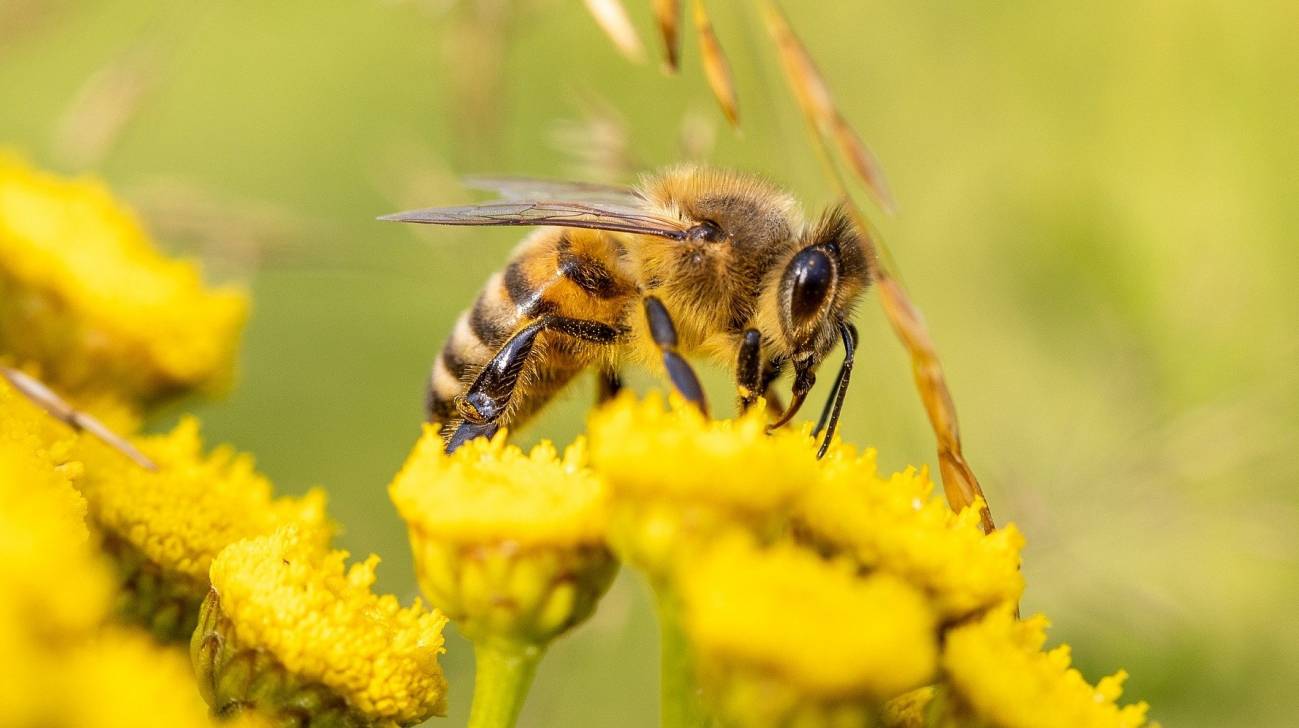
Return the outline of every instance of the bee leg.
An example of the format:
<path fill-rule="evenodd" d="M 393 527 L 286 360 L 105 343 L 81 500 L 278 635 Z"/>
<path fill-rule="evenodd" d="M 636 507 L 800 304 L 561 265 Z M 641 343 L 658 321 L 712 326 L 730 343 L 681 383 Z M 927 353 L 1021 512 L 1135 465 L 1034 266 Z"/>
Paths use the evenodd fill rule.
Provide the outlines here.
<path fill-rule="evenodd" d="M 738 396 L 738 408 L 741 413 L 746 412 L 756 401 L 761 392 L 760 380 L 761 376 L 760 366 L 761 358 L 761 336 L 757 330 L 750 329 L 745 332 L 739 349 L 735 373 Z"/>
<path fill-rule="evenodd" d="M 462 420 L 447 442 L 444 451 L 448 454 L 453 452 L 468 441 L 481 437 L 490 438 L 494 436 L 500 427 L 498 423 L 478 424 Z"/>
<path fill-rule="evenodd" d="M 773 421 L 778 418 L 785 408 L 783 403 L 783 399 L 774 386 L 775 381 L 782 372 L 783 366 L 781 362 L 772 360 L 768 364 L 762 375 L 760 389 L 767 404 L 767 412 Z"/>
<path fill-rule="evenodd" d="M 479 374 L 464 396 L 458 399 L 456 405 L 458 412 L 464 419 L 448 441 L 445 451 L 449 453 L 475 437 L 494 435 L 500 426 L 498 421 L 505 412 L 517 386 L 523 368 L 532 352 L 538 335 L 543 331 L 552 331 L 589 343 L 610 344 L 616 341 L 622 332 L 604 323 L 561 317 L 547 317 L 534 322 L 515 333 L 497 352 Z"/>
<path fill-rule="evenodd" d="M 457 400 L 456 408 L 467 423 L 480 426 L 495 423 L 505 411 L 518 382 L 519 376 L 534 346 L 537 336 L 547 327 L 547 319 L 542 319 L 532 323 L 515 333 L 497 352 L 478 375 L 464 396 Z"/>
<path fill-rule="evenodd" d="M 623 382 L 618 372 L 613 369 L 602 369 L 597 376 L 598 391 L 597 396 L 597 403 L 602 404 L 614 399 L 621 391 L 623 387 Z"/>
<path fill-rule="evenodd" d="M 858 340 L 858 332 L 851 323 L 840 322 L 840 330 L 845 349 L 845 355 L 829 397 L 826 402 L 813 434 L 818 437 L 824 429 L 825 435 L 817 453 L 818 460 L 825 455 L 832 439 L 840 416 L 853 368 Z"/>
<path fill-rule="evenodd" d="M 648 296 L 643 299 L 651 336 L 661 350 L 664 364 L 674 388 L 685 398 L 699 407 L 707 415 L 707 407 L 703 390 L 695 373 L 689 364 L 677 350 L 678 341 L 674 325 L 670 316 L 660 300 L 654 296 Z"/>

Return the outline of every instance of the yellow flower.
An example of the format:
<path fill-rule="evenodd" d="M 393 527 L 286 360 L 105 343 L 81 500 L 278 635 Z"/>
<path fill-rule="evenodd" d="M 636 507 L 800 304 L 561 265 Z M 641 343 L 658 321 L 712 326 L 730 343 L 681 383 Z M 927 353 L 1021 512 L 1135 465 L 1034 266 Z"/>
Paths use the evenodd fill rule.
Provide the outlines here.
<path fill-rule="evenodd" d="M 603 542 L 606 523 L 606 497 L 603 483 L 586 467 L 584 442 L 577 442 L 560 457 L 551 443 L 542 443 L 527 453 L 505 443 L 505 432 L 490 440 L 471 440 L 449 456 L 436 430 L 428 426 L 390 487 L 390 496 L 408 526 L 420 587 L 429 600 L 449 615 L 474 643 L 476 662 L 474 699 L 469 720 L 471 726 L 512 726 L 524 701 L 536 669 L 550 641 L 587 618 L 612 581 L 618 565 Z"/>
<path fill-rule="evenodd" d="M 867 725 L 886 699 L 926 683 L 934 675 L 937 659 L 937 623 L 924 594 L 894 576 L 879 573 L 859 578 L 850 564 L 828 562 L 796 546 L 785 544 L 761 550 L 746 539 L 727 539 L 680 567 L 679 575 L 685 633 L 695 653 L 701 681 L 713 707 L 727 724 L 747 726 L 806 725 Z"/>
<path fill-rule="evenodd" d="M 954 514 L 942 498 L 933 497 L 933 485 L 925 471 L 911 468 L 884 479 L 878 474 L 873 449 L 859 456 L 850 446 L 836 445 L 822 462 L 821 479 L 805 490 L 797 505 L 796 532 L 821 547 L 845 552 L 866 568 L 893 573 L 931 594 L 943 619 L 951 620 L 993 605 L 1016 601 L 1024 588 L 1019 568 L 1023 538 L 1012 523 L 986 536 L 979 527 L 979 503 Z"/>
<path fill-rule="evenodd" d="M 0 565 L 0 675 L 0 725 L 38 725 L 48 711 L 48 679 L 61 671 L 65 649 L 87 638 L 103 622 L 112 604 L 112 581 L 107 565 L 101 560 L 85 523 L 86 503 L 69 481 L 81 471 L 76 464 L 65 464 L 74 436 L 26 401 L 0 379 Z"/>
<path fill-rule="evenodd" d="M 948 633 L 942 657 L 944 671 L 960 701 L 982 724 L 1002 728 L 1086 728 L 1094 727 L 1137 728 L 1146 724 L 1146 703 L 1140 703 L 1119 707 L 1116 703 L 1127 674 L 1121 671 L 1103 679 L 1093 688 L 1070 663 L 1070 651 L 1067 644 L 1042 652 L 1047 622 L 1041 615 L 1024 621 L 1016 620 L 1009 609 L 999 609 L 988 613 L 979 620 L 955 628 Z"/>
<path fill-rule="evenodd" d="M 0 150 L 0 351 L 40 365 L 42 378 L 68 393 L 104 390 L 115 391 L 134 401 L 147 401 L 181 390 L 219 383 L 228 378 L 247 309 L 246 297 L 235 289 L 206 289 L 195 264 L 166 258 L 156 251 L 136 217 L 113 198 L 101 183 L 91 179 L 66 180 L 31 168 L 14 155 Z"/>
<path fill-rule="evenodd" d="M 443 651 L 444 615 L 415 603 L 403 609 L 394 596 L 373 594 L 377 555 L 345 569 L 346 552 L 326 550 L 296 527 L 286 527 L 270 535 L 241 541 L 226 548 L 211 565 L 212 591 L 204 607 L 206 612 L 190 648 L 205 696 L 216 710 L 227 711 L 231 706 L 252 703 L 258 711 L 274 715 L 277 709 L 310 706 L 311 713 L 340 712 L 366 726 L 412 725 L 445 712 L 446 683 L 436 657 Z"/>
<path fill-rule="evenodd" d="M 88 501 L 92 522 L 102 532 L 104 545 L 117 564 L 123 587 L 119 610 L 127 619 L 150 627 L 161 640 L 188 640 L 197 621 L 198 607 L 208 589 L 208 571 L 214 557 L 226 546 L 246 537 L 269 534 L 283 524 L 299 524 L 323 545 L 331 536 L 323 492 L 316 488 L 302 498 L 273 498 L 271 483 L 254 469 L 252 457 L 224 446 L 204 455 L 197 421 L 186 417 L 169 435 L 135 438 L 134 443 L 160 467 L 157 472 L 147 471 L 98 441 L 83 437 L 77 450 L 87 469 L 79 484 Z"/>
<path fill-rule="evenodd" d="M 144 724 L 178 728 L 211 728 L 215 726 L 195 685 L 191 669 L 183 656 L 157 646 L 145 636 L 118 630 L 109 630 L 77 647 L 60 665 L 54 681 L 59 698 L 41 725 L 74 727 L 93 726 L 100 728 L 135 728 Z"/>
<path fill-rule="evenodd" d="M 782 528 L 794 498 L 816 477 L 815 445 L 802 433 L 782 429 L 768 436 L 766 416 L 757 408 L 736 420 L 711 420 L 675 397 L 666 409 L 660 396 L 653 394 L 640 401 L 625 395 L 595 413 L 590 421 L 592 467 L 608 480 L 612 497 L 611 538 L 619 554 L 659 580 L 665 575 L 678 551 L 691 549 L 694 542 L 735 526 L 766 534 Z"/>
<path fill-rule="evenodd" d="M 428 426 L 390 488 L 390 495 L 409 528 L 421 588 L 431 601 L 450 616 L 475 641 L 496 640 L 541 646 L 587 617 L 612 580 L 617 565 L 603 543 L 606 521 L 604 484 L 586 467 L 584 445 L 579 441 L 560 457 L 551 443 L 541 443 L 529 453 L 505 444 L 505 436 L 471 441 L 449 456 L 443 453 L 443 440 Z"/>
<path fill-rule="evenodd" d="M 111 584 L 105 564 L 100 561 L 85 524 L 86 502 L 70 483 L 82 470 L 77 463 L 65 464 L 71 444 L 70 434 L 58 432 L 59 426 L 0 381 L 0 511 L 0 595 L 0 623 L 11 617 L 20 621 L 23 629 L 43 639 L 65 640 L 98 624 L 106 613 L 111 597 Z"/>
<path fill-rule="evenodd" d="M 883 725 L 887 728 L 928 728 L 928 711 L 934 700 L 937 689 L 933 686 L 925 686 L 902 694 L 888 701 L 884 706 Z"/>

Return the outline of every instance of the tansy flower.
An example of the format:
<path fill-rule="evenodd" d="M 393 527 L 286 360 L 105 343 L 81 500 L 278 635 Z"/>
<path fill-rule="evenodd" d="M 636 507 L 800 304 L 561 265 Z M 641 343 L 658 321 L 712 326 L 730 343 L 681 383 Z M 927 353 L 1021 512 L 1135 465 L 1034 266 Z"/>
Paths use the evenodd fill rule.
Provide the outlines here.
<path fill-rule="evenodd" d="M 346 552 L 321 549 L 318 541 L 295 527 L 286 527 L 270 535 L 244 540 L 227 547 L 211 564 L 212 590 L 204 603 L 203 616 L 191 644 L 191 654 L 203 693 L 215 712 L 225 714 L 249 707 L 270 718 L 308 717 L 313 725 L 410 726 L 445 712 L 446 683 L 436 657 L 443 651 L 444 615 L 415 603 L 404 609 L 392 595 L 377 596 L 372 592 L 378 556 L 345 568 Z"/>
<path fill-rule="evenodd" d="M 112 578 L 90 538 L 84 520 L 85 502 L 68 481 L 80 468 L 58 465 L 67 444 L 50 445 L 47 417 L 17 399 L 16 394 L 0 385 L 0 515 L 0 644 L 0 726 L 39 725 L 46 711 L 49 676 L 58 675 L 67 649 L 90 636 L 108 615 L 112 598 Z"/>
<path fill-rule="evenodd" d="M 933 703 L 936 692 L 936 688 L 932 685 L 919 688 L 902 694 L 890 700 L 885 704 L 882 723 L 887 728 L 928 728 L 928 710 Z"/>
<path fill-rule="evenodd" d="M 183 656 L 158 646 L 145 636 L 118 629 L 110 629 L 78 646 L 59 666 L 50 682 L 54 697 L 40 725 L 70 728 L 93 726 L 100 728 L 135 728 L 148 725 L 175 728 L 213 728 L 218 724 L 209 717 L 204 703 L 195 686 L 192 671 Z M 252 728 L 254 724 L 245 723 L 243 728 Z M 223 725 L 240 728 L 239 723 Z"/>
<path fill-rule="evenodd" d="M 68 180 L 35 170 L 10 153 L 0 150 L 0 353 L 39 365 L 42 378 L 66 394 L 109 390 L 131 401 L 147 402 L 177 391 L 216 384 L 228 378 L 247 307 L 245 295 L 235 289 L 206 289 L 194 264 L 165 258 L 153 246 L 138 220 L 94 179 Z"/>
<path fill-rule="evenodd" d="M 1144 702 L 1120 707 L 1116 704 L 1126 673 L 1121 671 L 1100 681 L 1095 687 L 1089 684 L 1076 669 L 1070 667 L 1070 651 L 1067 644 L 1042 652 L 1047 622 L 1041 615 L 1020 622 L 1008 608 L 991 611 L 979 620 L 954 628 L 947 635 L 941 663 L 955 696 L 949 707 L 957 720 L 997 728 L 1138 728 L 1145 725 L 1147 706 Z"/>
<path fill-rule="evenodd" d="M 788 543 L 762 550 L 745 539 L 728 539 L 713 546 L 679 570 L 684 629 L 694 652 L 701 682 L 709 703 L 725 726 L 871 726 L 886 699 L 931 680 L 937 661 L 937 623 L 924 594 L 888 573 L 858 576 L 848 564 L 831 563 Z"/>
<path fill-rule="evenodd" d="M 796 532 L 822 549 L 843 552 L 868 569 L 893 573 L 930 593 L 943 619 L 952 620 L 993 605 L 1016 602 L 1024 587 L 1019 567 L 1023 538 L 1013 523 L 985 536 L 979 524 L 979 503 L 954 514 L 943 499 L 935 497 L 926 471 L 911 468 L 883 479 L 878 473 L 873 449 L 859 455 L 850 446 L 836 445 L 823 461 L 819 480 L 803 491 L 796 506 Z"/>
<path fill-rule="evenodd" d="M 420 586 L 428 598 L 451 617 L 475 645 L 477 668 L 475 696 L 469 724 L 475 727 L 512 725 L 544 649 L 555 637 L 587 618 L 612 581 L 617 564 L 603 542 L 607 517 L 604 484 L 586 467 L 584 445 L 579 441 L 560 457 L 551 443 L 540 444 L 527 453 L 506 444 L 504 436 L 470 441 L 450 456 L 443 453 L 443 440 L 428 426 L 390 488 L 390 494 L 409 530 Z"/>
<path fill-rule="evenodd" d="M 659 580 L 667 573 L 677 552 L 689 551 L 696 542 L 733 527 L 770 535 L 782 528 L 794 498 L 815 476 L 815 445 L 801 433 L 783 429 L 767 435 L 767 419 L 758 407 L 736 420 L 711 420 L 675 398 L 666 409 L 660 396 L 652 394 L 641 401 L 625 395 L 592 415 L 590 425 L 592 467 L 608 480 L 612 500 L 610 539 L 621 556 Z"/>
<path fill-rule="evenodd" d="M 85 522 L 86 502 L 74 488 L 71 480 L 81 474 L 81 466 L 67 461 L 72 445 L 71 434 L 0 381 L 0 510 L 0 595 L 0 611 L 20 620 L 24 629 L 44 639 L 61 641 L 99 624 L 109 604 L 111 588 L 108 572 L 98 556 Z"/>
<path fill-rule="evenodd" d="M 161 640 L 188 641 L 197 621 L 199 606 L 208 590 L 208 571 L 213 559 L 224 547 L 243 538 L 268 534 L 283 524 L 298 524 L 322 545 L 331 537 L 323 491 L 316 489 L 301 498 L 273 498 L 271 482 L 255 470 L 252 457 L 224 446 L 204 454 L 197 421 L 187 417 L 169 434 L 132 440 L 160 468 L 155 472 L 144 469 L 98 441 L 83 437 L 76 450 L 87 470 L 78 483 L 89 503 L 92 523 L 102 532 L 103 545 L 115 561 L 121 584 L 119 612 L 130 621 L 148 626 Z"/>

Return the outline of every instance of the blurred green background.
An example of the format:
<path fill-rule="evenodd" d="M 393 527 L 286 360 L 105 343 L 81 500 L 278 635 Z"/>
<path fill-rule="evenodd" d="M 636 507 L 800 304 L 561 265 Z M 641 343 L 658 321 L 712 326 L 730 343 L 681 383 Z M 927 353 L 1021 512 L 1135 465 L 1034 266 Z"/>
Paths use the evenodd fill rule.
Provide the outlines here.
<path fill-rule="evenodd" d="M 1298 5 L 1292 2 L 1037 2 L 996 3 L 784 3 L 853 122 L 882 159 L 901 205 L 896 218 L 876 217 L 940 348 L 959 409 L 967 453 L 1001 522 L 1016 521 L 1027 534 L 1025 612 L 1045 611 L 1090 680 L 1126 666 L 1130 697 L 1147 699 L 1166 726 L 1279 725 L 1293 721 L 1299 666 L 1299 294 L 1299 96 Z M 513 245 L 517 230 L 413 230 L 372 219 L 395 209 L 470 199 L 454 182 L 459 174 L 610 175 L 693 156 L 767 173 L 817 208 L 831 198 L 752 4 L 714 2 L 715 24 L 737 73 L 744 132 L 726 129 L 703 81 L 691 37 L 681 78 L 623 60 L 577 2 L 481 0 L 178 3 L 143 0 L 0 0 L 0 141 L 52 169 L 98 173 L 141 212 L 166 248 L 203 257 L 214 279 L 247 281 L 256 298 L 237 388 L 221 401 L 185 403 L 203 416 L 209 436 L 251 450 L 284 491 L 327 485 L 349 550 L 384 555 L 380 586 L 411 598 L 415 593 L 405 535 L 384 491 L 417 433 L 424 376 L 451 322 Z M 624 576 L 591 622 L 553 647 L 525 710 L 523 725 L 656 725 L 655 628 L 639 583 Z M 849 440 L 879 446 L 884 467 L 934 462 L 933 443 L 903 354 L 873 300 L 862 307 L 863 351 L 842 432 Z M 594 387 L 585 381 L 521 437 L 568 439 L 578 432 Z M 472 686 L 472 656 L 458 636 L 448 643 L 453 725 L 464 722 Z M 628 3 L 652 57 L 658 50 L 646 2 Z M 708 372 L 715 401 L 729 397 L 724 371 Z"/>

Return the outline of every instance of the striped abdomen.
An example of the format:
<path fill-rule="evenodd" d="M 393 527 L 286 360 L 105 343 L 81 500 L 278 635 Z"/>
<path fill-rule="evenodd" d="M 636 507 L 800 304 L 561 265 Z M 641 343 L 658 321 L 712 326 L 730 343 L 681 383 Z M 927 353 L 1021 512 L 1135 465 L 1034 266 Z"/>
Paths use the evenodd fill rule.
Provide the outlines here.
<path fill-rule="evenodd" d="M 570 229 L 545 229 L 526 238 L 515 251 L 504 271 L 492 275 L 470 310 L 462 312 L 432 369 L 428 400 L 429 420 L 444 425 L 443 432 L 447 436 L 453 428 L 444 426 L 460 421 L 454 401 L 466 392 L 476 376 L 515 332 L 542 317 L 561 317 L 602 323 L 619 329 L 637 288 L 627 271 L 621 245 L 604 232 Z M 582 370 L 599 359 L 607 346 L 579 341 L 561 333 L 546 330 L 539 337 L 520 376 L 519 383 L 500 422 L 506 426 L 518 425 L 536 411 Z"/>

